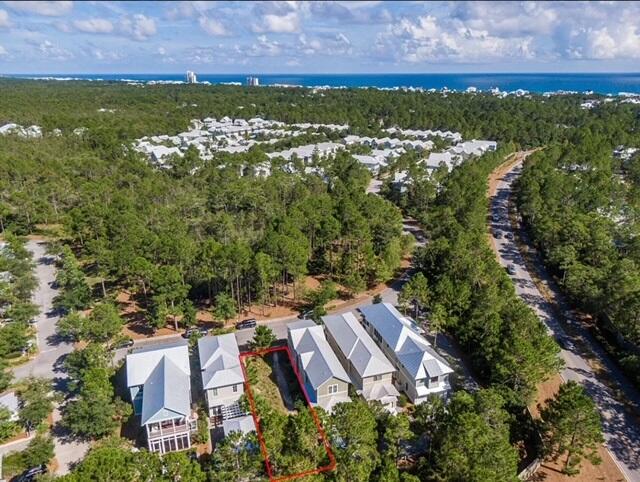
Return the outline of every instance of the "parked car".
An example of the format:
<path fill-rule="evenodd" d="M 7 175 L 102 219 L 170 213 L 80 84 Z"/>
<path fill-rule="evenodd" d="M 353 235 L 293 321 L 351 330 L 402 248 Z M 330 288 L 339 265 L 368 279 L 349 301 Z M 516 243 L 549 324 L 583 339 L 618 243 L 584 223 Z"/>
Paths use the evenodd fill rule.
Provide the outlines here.
<path fill-rule="evenodd" d="M 182 336 L 184 338 L 188 339 L 192 337 L 194 335 L 202 336 L 206 336 L 208 333 L 208 329 L 203 327 L 191 327 L 186 329 Z"/>
<path fill-rule="evenodd" d="M 497 239 L 501 239 L 502 237 L 502 232 L 498 230 L 496 230 L 494 234 L 494 237 Z"/>
<path fill-rule="evenodd" d="M 126 338 L 126 339 L 121 340 L 114 345 L 114 349 L 128 348 L 134 345 L 134 340 L 130 338 Z"/>
<path fill-rule="evenodd" d="M 24 472 L 14 479 L 14 482 L 29 482 L 34 480 L 38 475 L 42 475 L 47 473 L 47 468 L 45 464 L 25 470 Z"/>
<path fill-rule="evenodd" d="M 510 240 L 513 240 L 514 238 L 513 233 L 509 232 L 505 234 L 505 237 Z"/>
<path fill-rule="evenodd" d="M 38 320 L 35 318 L 33 318 L 29 320 L 28 323 L 34 325 L 32 324 L 36 324 Z"/>
<path fill-rule="evenodd" d="M 507 270 L 510 275 L 515 275 L 516 273 L 516 268 L 514 264 L 510 264 L 507 266 Z"/>
<path fill-rule="evenodd" d="M 257 323 L 256 319 L 252 318 L 248 319 L 246 319 L 241 321 L 236 324 L 236 329 L 245 329 L 254 328 L 257 324 Z"/>
<path fill-rule="evenodd" d="M 300 319 L 311 319 L 314 313 L 314 310 L 307 310 L 300 313 L 297 318 Z"/>

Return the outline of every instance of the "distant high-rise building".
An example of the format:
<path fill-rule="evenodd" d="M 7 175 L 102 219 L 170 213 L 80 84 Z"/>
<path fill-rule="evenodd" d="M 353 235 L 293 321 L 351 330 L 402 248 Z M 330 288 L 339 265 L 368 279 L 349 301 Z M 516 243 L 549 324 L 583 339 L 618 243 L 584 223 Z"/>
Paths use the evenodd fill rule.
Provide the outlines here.
<path fill-rule="evenodd" d="M 197 83 L 197 78 L 195 72 L 191 71 L 187 71 L 186 76 L 186 82 L 191 84 L 192 83 Z"/>
<path fill-rule="evenodd" d="M 249 76 L 248 78 L 247 76 L 246 82 L 247 86 L 259 86 L 259 78 L 257 77 Z"/>

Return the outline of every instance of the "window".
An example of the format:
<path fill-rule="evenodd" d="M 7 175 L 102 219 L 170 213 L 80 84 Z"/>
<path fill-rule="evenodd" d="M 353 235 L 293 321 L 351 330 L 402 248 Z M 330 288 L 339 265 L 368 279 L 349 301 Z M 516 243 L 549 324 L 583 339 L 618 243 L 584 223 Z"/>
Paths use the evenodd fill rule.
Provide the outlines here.
<path fill-rule="evenodd" d="M 382 375 L 378 374 L 379 375 L 374 375 L 373 380 L 376 381 L 380 381 L 382 379 Z"/>
<path fill-rule="evenodd" d="M 177 448 L 178 450 L 182 450 L 186 449 L 190 447 L 189 442 L 189 438 L 188 434 L 180 437 L 179 436 L 176 440 L 177 444 Z"/>
<path fill-rule="evenodd" d="M 211 392 L 212 396 L 214 396 L 214 397 L 218 395 L 218 390 L 217 388 L 213 388 Z"/>
<path fill-rule="evenodd" d="M 160 452 L 161 450 L 161 445 L 162 445 L 161 441 L 157 440 L 152 442 L 151 443 L 151 451 L 154 452 Z"/>
<path fill-rule="evenodd" d="M 333 384 L 328 386 L 328 393 L 330 394 L 334 394 L 338 392 L 338 386 L 337 384 Z"/>
<path fill-rule="evenodd" d="M 233 392 L 236 393 L 238 392 L 238 385 L 233 385 Z"/>
<path fill-rule="evenodd" d="M 437 383 L 439 379 L 436 375 L 436 377 L 431 377 L 430 379 L 430 383 Z"/>

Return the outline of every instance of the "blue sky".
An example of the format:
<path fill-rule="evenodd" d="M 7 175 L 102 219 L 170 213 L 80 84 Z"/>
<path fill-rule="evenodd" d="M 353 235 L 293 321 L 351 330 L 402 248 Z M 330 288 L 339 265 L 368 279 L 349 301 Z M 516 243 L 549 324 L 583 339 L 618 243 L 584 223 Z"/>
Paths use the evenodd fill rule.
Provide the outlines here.
<path fill-rule="evenodd" d="M 0 1 L 0 73 L 182 73 L 189 69 L 201 73 L 324 73 L 504 72 L 579 72 L 640 71 L 640 2 L 379 2 L 375 1 L 299 2 L 142 2 Z"/>

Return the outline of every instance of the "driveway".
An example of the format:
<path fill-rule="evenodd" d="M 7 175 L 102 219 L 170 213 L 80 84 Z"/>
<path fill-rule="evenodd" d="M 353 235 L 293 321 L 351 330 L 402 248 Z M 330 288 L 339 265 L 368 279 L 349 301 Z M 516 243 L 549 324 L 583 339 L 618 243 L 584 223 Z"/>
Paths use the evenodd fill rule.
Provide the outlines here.
<path fill-rule="evenodd" d="M 629 406 L 635 409 L 635 414 L 640 413 L 640 395 L 599 345 L 582 326 L 575 322 L 571 323 L 571 335 L 564 329 L 556 310 L 539 291 L 528 271 L 524 260 L 514 240 L 507 238 L 515 235 L 514 229 L 510 222 L 508 214 L 512 184 L 522 172 L 522 159 L 504 175 L 498 184 L 496 193 L 491 199 L 492 233 L 501 232 L 504 236 L 493 239 L 499 262 L 505 267 L 513 265 L 513 274 L 510 275 L 517 293 L 535 312 L 545 324 L 550 332 L 562 346 L 561 355 L 566 367 L 561 371 L 561 376 L 565 381 L 573 380 L 583 385 L 595 402 L 603 418 L 603 429 L 607 447 L 613 459 L 627 478 L 632 481 L 640 481 L 640 429 L 637 416 L 629 412 Z M 594 360 L 602 367 L 599 376 L 588 360 Z M 556 299 L 561 299 L 561 293 L 556 293 Z M 541 265 L 541 272 L 545 272 Z M 624 404 L 618 400 L 625 400 Z"/>
<path fill-rule="evenodd" d="M 52 287 L 56 274 L 54 259 L 46 254 L 46 243 L 33 239 L 28 241 L 26 247 L 33 254 L 33 258 L 36 265 L 35 272 L 39 284 L 33 295 L 33 301 L 40 309 L 36 324 L 38 353 L 33 359 L 22 365 L 15 368 L 13 372 L 16 380 L 20 380 L 31 376 L 47 378 L 52 380 L 56 389 L 66 392 L 67 375 L 62 368 L 63 359 L 74 349 L 72 345 L 61 340 L 56 334 L 56 323 L 60 318 L 53 308 L 53 301 L 58 291 Z M 54 427 L 53 434 L 55 446 L 55 455 L 58 462 L 58 469 L 57 474 L 62 475 L 68 473 L 70 465 L 80 460 L 85 454 L 89 447 L 88 443 L 76 441 L 72 439 L 58 427 Z M 60 417 L 57 406 L 53 414 L 54 423 L 58 421 Z"/>

